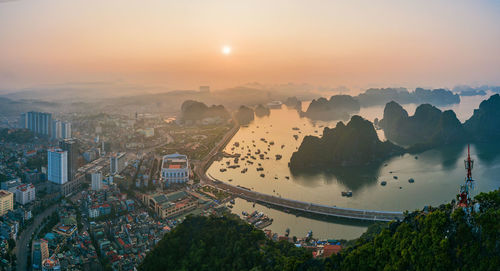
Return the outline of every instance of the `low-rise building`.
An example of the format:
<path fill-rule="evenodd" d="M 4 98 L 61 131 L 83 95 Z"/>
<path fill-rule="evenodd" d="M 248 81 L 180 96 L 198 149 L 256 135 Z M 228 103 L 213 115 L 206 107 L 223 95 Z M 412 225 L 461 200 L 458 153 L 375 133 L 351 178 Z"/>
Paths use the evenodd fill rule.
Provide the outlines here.
<path fill-rule="evenodd" d="M 0 190 L 0 216 L 2 216 L 8 212 L 9 210 L 13 210 L 13 202 L 14 198 L 13 193 L 5 190 Z"/>
<path fill-rule="evenodd" d="M 163 194 L 159 193 L 153 194 L 143 194 L 142 199 L 143 203 L 152 209 L 161 218 L 171 218 L 182 214 L 197 208 L 198 204 L 198 201 L 183 191 L 179 191 L 168 194 Z"/>
<path fill-rule="evenodd" d="M 188 159 L 186 155 L 182 155 L 177 153 L 171 154 L 163 156 L 161 171 L 161 177 L 164 181 L 166 185 L 177 183 L 186 183 L 189 179 L 190 168 Z"/>
<path fill-rule="evenodd" d="M 17 203 L 24 205 L 31 202 L 35 200 L 36 194 L 34 185 L 30 183 L 31 184 L 24 184 L 20 185 L 16 188 L 15 197 Z"/>

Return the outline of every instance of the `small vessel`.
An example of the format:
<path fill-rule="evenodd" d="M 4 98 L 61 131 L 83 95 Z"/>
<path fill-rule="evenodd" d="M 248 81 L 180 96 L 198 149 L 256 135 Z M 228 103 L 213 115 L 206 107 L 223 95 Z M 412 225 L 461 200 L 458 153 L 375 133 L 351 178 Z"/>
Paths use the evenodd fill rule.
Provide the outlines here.
<path fill-rule="evenodd" d="M 386 181 L 382 181 L 381 184 L 383 186 L 384 186 L 388 183 Z"/>
<path fill-rule="evenodd" d="M 282 102 L 280 101 L 273 101 L 269 103 L 268 102 L 267 107 L 269 107 L 271 109 L 281 109 L 282 105 Z"/>
<path fill-rule="evenodd" d="M 352 191 L 345 191 L 341 192 L 341 195 L 344 197 L 352 197 Z"/>

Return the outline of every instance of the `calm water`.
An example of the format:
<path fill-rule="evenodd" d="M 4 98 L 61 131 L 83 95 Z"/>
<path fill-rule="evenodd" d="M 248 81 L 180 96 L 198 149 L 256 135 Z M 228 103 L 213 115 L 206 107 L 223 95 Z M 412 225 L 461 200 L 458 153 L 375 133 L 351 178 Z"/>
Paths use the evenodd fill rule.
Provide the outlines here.
<path fill-rule="evenodd" d="M 240 160 L 241 168 L 229 169 L 225 172 L 220 172 L 220 168 L 226 168 L 228 160 L 233 165 L 233 159 L 225 159 L 215 163 L 209 168 L 208 173 L 220 180 L 247 187 L 256 191 L 309 202 L 353 208 L 398 211 L 419 209 L 427 205 L 437 205 L 448 202 L 456 196 L 460 184 L 464 181 L 465 173 L 463 161 L 466 155 L 466 146 L 451 146 L 424 152 L 416 156 L 406 155 L 392 158 L 379 165 L 368 168 L 347 169 L 342 172 L 313 174 L 294 176 L 289 172 L 288 163 L 291 155 L 299 146 L 304 136 L 309 135 L 321 136 L 323 126 L 334 127 L 338 121 L 323 122 L 300 118 L 297 111 L 285 107 L 272 111 L 269 117 L 258 118 L 247 127 L 242 127 L 225 149 L 229 153 L 240 153 L 245 157 L 248 151 L 258 158 L 252 165 Z M 281 234 L 289 227 L 292 235 L 303 236 L 311 229 L 316 237 L 353 239 L 364 232 L 367 225 L 363 223 L 355 223 L 347 221 L 322 221 L 312 217 L 297 216 L 257 205 L 254 209 L 251 204 L 243 200 L 237 200 L 234 212 L 261 210 L 274 219 L 274 223 L 268 228 Z M 480 145 L 471 145 L 472 158 L 476 160 L 473 176 L 477 180 L 476 191 L 489 191 L 498 188 L 500 183 L 497 178 L 500 174 L 500 147 Z M 440 108 L 454 110 L 461 121 L 467 120 L 485 97 L 464 97 L 461 104 Z M 359 114 L 367 119 L 383 118 L 383 106 L 362 108 Z M 255 153 L 259 148 L 261 152 L 267 151 L 269 159 L 261 160 Z M 403 107 L 412 115 L 417 105 L 410 104 Z M 353 192 L 352 198 L 342 197 L 340 192 L 349 190 Z M 262 164 L 264 171 L 257 172 L 258 163 Z M 276 153 L 284 156 L 280 161 L 275 159 Z M 259 139 L 275 142 L 271 146 Z M 378 131 L 380 139 L 384 139 L 383 131 Z M 241 173 L 242 168 L 248 168 L 248 173 Z M 381 186 L 380 181 L 387 181 L 387 186 Z M 415 183 L 408 183 L 409 178 L 415 179 Z M 239 142 L 240 146 L 234 148 L 234 142 Z M 293 135 L 298 135 L 298 140 L 294 139 Z M 264 178 L 260 177 L 261 172 L 265 174 Z M 292 130 L 295 126 L 301 130 Z"/>

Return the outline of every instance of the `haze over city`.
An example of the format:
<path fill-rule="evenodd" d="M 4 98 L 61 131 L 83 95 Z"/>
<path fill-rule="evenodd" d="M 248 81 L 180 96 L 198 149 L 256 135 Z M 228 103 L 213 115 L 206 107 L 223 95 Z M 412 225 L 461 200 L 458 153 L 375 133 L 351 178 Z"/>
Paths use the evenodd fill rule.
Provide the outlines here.
<path fill-rule="evenodd" d="M 300 83 L 333 87 L 342 85 L 355 89 L 392 86 L 415 87 L 452 87 L 459 84 L 499 84 L 500 63 L 500 29 L 497 22 L 500 17 L 500 4 L 496 1 L 301 1 L 96 1 L 77 0 L 71 1 L 48 0 L 44 1 L 19 0 L 0 2 L 0 89 L 4 92 L 41 88 L 52 85 L 95 82 L 132 85 L 153 91 L 184 89 L 196 89 L 198 85 L 208 84 L 217 90 L 254 82 L 265 84 Z M 220 53 L 224 45 L 232 48 L 229 54 Z"/>

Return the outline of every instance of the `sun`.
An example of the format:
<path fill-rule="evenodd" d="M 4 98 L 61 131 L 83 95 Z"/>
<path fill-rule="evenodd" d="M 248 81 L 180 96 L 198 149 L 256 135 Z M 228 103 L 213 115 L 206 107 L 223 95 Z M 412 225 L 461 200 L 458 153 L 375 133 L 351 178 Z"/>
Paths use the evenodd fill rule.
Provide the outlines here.
<path fill-rule="evenodd" d="M 222 54 L 227 55 L 231 54 L 232 49 L 231 48 L 230 46 L 226 45 L 224 45 L 221 50 L 222 52 Z"/>

